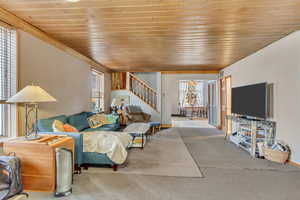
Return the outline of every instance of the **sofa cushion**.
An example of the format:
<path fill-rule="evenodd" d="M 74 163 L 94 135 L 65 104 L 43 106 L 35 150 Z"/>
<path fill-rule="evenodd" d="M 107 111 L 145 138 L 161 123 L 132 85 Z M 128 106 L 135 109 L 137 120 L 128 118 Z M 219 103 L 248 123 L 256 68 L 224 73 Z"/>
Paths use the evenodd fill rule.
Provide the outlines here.
<path fill-rule="evenodd" d="M 159 126 L 161 125 L 161 122 L 149 122 L 150 127 Z"/>
<path fill-rule="evenodd" d="M 53 125 L 52 123 L 52 128 L 54 132 L 64 132 L 64 123 L 58 120 L 54 120 Z"/>
<path fill-rule="evenodd" d="M 89 128 L 89 125 L 87 119 L 88 115 L 87 112 L 83 112 L 81 113 L 80 113 L 68 116 L 68 120 L 67 120 L 69 124 L 76 128 L 78 131 L 82 131 L 84 129 Z"/>
<path fill-rule="evenodd" d="M 128 105 L 126 108 L 127 112 L 130 113 L 143 113 L 143 112 L 140 106 L 134 105 Z"/>
<path fill-rule="evenodd" d="M 54 120 L 58 120 L 64 123 L 68 122 L 67 121 L 67 119 L 66 115 L 58 115 L 60 116 L 50 117 L 52 118 L 42 119 L 38 120 L 38 130 L 41 132 L 53 132 L 52 125 L 54 121 Z"/>
<path fill-rule="evenodd" d="M 131 118 L 129 119 L 135 122 L 142 122 L 146 119 L 144 119 L 144 115 L 142 114 L 135 114 L 130 116 Z"/>
<path fill-rule="evenodd" d="M 96 113 L 90 112 L 81 112 L 80 114 L 86 115 L 87 118 L 95 114 Z"/>

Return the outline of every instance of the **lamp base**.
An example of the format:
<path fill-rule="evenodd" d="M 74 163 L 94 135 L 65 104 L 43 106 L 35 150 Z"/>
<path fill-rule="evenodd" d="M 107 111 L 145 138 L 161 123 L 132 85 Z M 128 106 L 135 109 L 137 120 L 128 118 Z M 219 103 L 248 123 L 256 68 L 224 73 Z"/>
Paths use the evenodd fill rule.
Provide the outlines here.
<path fill-rule="evenodd" d="M 43 138 L 41 136 L 37 135 L 28 135 L 30 136 L 26 136 L 25 139 L 30 141 L 33 140 L 37 140 Z"/>

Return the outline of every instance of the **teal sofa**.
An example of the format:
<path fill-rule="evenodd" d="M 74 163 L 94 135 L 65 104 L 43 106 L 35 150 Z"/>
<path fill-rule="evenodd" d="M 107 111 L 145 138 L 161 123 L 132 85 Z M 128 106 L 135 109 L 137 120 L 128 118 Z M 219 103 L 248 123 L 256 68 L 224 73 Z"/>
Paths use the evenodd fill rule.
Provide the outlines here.
<path fill-rule="evenodd" d="M 69 116 L 61 115 L 45 119 L 38 120 L 37 126 L 39 134 L 67 135 L 73 138 L 75 142 L 75 165 L 76 169 L 80 171 L 83 166 L 86 170 L 89 165 L 107 165 L 111 166 L 115 170 L 117 170 L 117 165 L 106 156 L 106 154 L 102 154 L 93 152 L 83 152 L 83 136 L 84 132 L 99 131 L 118 131 L 120 128 L 119 119 L 116 115 L 116 123 L 112 124 L 105 125 L 97 128 L 90 128 L 88 123 L 87 118 L 93 115 L 95 113 L 87 112 L 83 112 Z M 53 120 L 59 120 L 63 122 L 63 123 L 67 123 L 75 127 L 75 128 L 81 132 L 53 132 L 52 126 Z"/>

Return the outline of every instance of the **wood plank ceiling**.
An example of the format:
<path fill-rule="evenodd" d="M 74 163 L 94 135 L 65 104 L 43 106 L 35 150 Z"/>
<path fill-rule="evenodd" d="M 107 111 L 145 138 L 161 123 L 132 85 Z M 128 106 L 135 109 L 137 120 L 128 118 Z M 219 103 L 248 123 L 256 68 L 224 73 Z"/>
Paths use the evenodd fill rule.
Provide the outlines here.
<path fill-rule="evenodd" d="M 0 6 L 32 24 L 58 40 L 113 70 L 124 71 L 207 70 L 214 70 L 223 68 L 256 51 L 291 32 L 300 29 L 300 0 L 84 0 L 74 3 L 63 0 L 0 0 Z"/>

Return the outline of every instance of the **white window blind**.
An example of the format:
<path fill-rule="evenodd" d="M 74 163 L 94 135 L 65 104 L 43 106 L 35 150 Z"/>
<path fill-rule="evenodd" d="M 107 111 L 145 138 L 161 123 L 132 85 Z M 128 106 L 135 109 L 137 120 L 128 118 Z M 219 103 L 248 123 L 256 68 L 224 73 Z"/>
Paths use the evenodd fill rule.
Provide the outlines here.
<path fill-rule="evenodd" d="M 92 111 L 95 112 L 103 112 L 104 110 L 104 74 L 93 69 L 92 69 L 91 73 L 92 85 L 92 97 L 91 95 Z"/>
<path fill-rule="evenodd" d="M 1 82 L 0 99 L 1 101 L 5 101 L 9 98 L 16 93 L 16 34 L 15 30 L 9 29 L 4 27 L 0 27 L 0 84 Z"/>
<path fill-rule="evenodd" d="M 16 115 L 16 105 L 11 105 L 5 104 L 5 101 L 16 93 L 17 85 L 16 59 L 16 32 L 15 30 L 5 26 L 0 25 L 0 136 L 9 136 L 14 128 L 16 123 L 13 119 Z"/>

